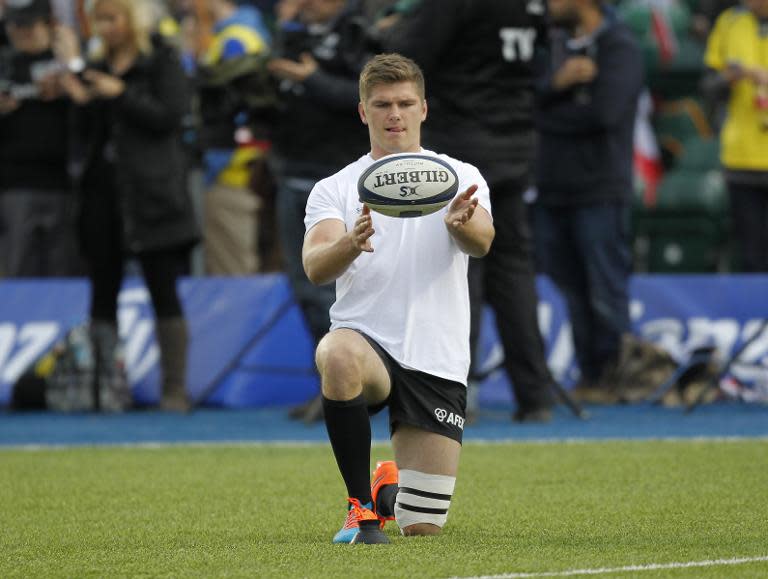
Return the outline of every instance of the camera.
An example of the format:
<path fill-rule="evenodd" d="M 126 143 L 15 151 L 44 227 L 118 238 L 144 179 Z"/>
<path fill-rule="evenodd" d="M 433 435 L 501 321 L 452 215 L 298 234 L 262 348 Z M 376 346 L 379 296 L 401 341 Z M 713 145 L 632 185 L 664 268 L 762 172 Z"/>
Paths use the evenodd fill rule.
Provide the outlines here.
<path fill-rule="evenodd" d="M 77 57 L 70 60 L 66 65 L 66 69 L 71 73 L 82 83 L 87 83 L 87 81 L 84 77 L 84 74 L 87 69 L 84 59 L 80 57 Z"/>
<path fill-rule="evenodd" d="M 309 32 L 305 24 L 297 21 L 289 21 L 282 24 L 275 34 L 273 45 L 273 56 L 280 58 L 284 58 L 292 60 L 298 60 L 301 54 L 311 49 L 310 36 Z"/>
<path fill-rule="evenodd" d="M 19 101 L 27 99 L 36 99 L 39 95 L 39 90 L 37 86 L 31 83 L 23 84 L 18 84 L 6 79 L 0 79 L 0 94 L 5 97 L 10 97 Z"/>

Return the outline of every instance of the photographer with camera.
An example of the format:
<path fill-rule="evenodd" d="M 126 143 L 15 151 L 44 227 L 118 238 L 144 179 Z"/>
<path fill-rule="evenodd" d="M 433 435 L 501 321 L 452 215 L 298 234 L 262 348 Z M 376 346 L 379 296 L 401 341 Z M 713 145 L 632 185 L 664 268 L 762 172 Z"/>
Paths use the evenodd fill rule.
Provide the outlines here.
<path fill-rule="evenodd" d="M 359 119 L 355 111 L 359 100 L 358 78 L 367 58 L 367 23 L 362 16 L 360 3 L 355 0 L 305 0 L 291 17 L 285 13 L 274 38 L 274 57 L 269 64 L 269 69 L 277 80 L 279 89 L 279 110 L 273 131 L 271 163 L 277 182 L 277 214 L 285 267 L 292 289 L 316 344 L 330 329 L 329 309 L 335 300 L 334 286 L 315 286 L 309 282 L 303 270 L 301 254 L 305 228 L 304 223 L 305 206 L 311 189 L 317 181 L 343 168 L 349 159 L 362 155 L 369 147 L 367 136 L 359 131 Z M 298 408 L 295 415 L 309 421 L 320 419 L 320 398 L 306 408 Z"/>
<path fill-rule="evenodd" d="M 4 18 L 10 44 L 0 52 L 0 275 L 15 277 L 71 276 L 80 273 L 72 219 L 72 205 L 73 197 L 67 170 L 67 159 L 71 129 L 70 117 L 71 107 L 54 78 L 60 69 L 52 50 L 55 29 L 49 0 L 6 0 Z"/>

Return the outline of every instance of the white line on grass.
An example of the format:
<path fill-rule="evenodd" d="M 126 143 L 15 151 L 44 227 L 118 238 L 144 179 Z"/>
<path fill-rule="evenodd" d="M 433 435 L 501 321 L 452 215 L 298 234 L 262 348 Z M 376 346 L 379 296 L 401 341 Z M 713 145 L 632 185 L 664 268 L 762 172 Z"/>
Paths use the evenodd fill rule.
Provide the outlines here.
<path fill-rule="evenodd" d="M 515 444 L 539 444 L 543 445 L 560 444 L 576 445 L 598 443 L 620 443 L 665 442 L 678 443 L 682 442 L 689 443 L 728 443 L 750 441 L 768 442 L 768 435 L 760 435 L 751 436 L 736 435 L 730 436 L 679 436 L 657 437 L 598 437 L 594 438 L 584 437 L 549 438 L 532 438 L 528 439 L 522 438 L 468 438 L 464 439 L 463 445 L 485 445 L 489 446 Z"/>
<path fill-rule="evenodd" d="M 578 569 L 546 572 L 512 573 L 493 575 L 486 575 L 463 578 L 455 577 L 450 579 L 516 579 L 550 577 L 566 577 L 586 575 L 598 575 L 614 573 L 662 570 L 733 565 L 739 565 L 748 563 L 768 561 L 768 556 L 738 558 L 657 564 L 637 565 L 609 568 Z"/>
<path fill-rule="evenodd" d="M 67 450 L 82 448 L 116 448 L 157 449 L 191 447 L 305 447 L 324 446 L 329 444 L 327 440 L 289 440 L 217 440 L 213 441 L 197 440 L 127 442 L 99 442 L 4 444 L 0 441 L 0 451 L 34 451 Z M 464 441 L 465 446 L 532 445 L 555 445 L 562 444 L 571 445 L 594 444 L 659 442 L 670 443 L 726 443 L 749 442 L 768 442 L 768 436 L 720 436 L 637 438 L 573 438 L 509 439 L 491 439 L 469 438 Z M 390 442 L 384 438 L 374 438 L 373 442 L 374 446 L 386 446 Z"/>

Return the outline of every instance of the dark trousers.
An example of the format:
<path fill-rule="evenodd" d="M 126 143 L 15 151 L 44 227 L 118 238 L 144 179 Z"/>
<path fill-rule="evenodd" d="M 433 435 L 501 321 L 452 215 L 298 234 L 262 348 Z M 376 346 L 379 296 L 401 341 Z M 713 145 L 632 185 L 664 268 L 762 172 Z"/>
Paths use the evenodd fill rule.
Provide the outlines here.
<path fill-rule="evenodd" d="M 17 277 L 61 277 L 81 275 L 83 267 L 77 251 L 74 223 L 72 216 L 72 195 L 66 190 L 37 190 L 24 188 L 0 191 L 0 276 Z"/>
<path fill-rule="evenodd" d="M 330 326 L 329 310 L 335 301 L 335 284 L 316 286 L 311 283 L 304 272 L 302 261 L 302 250 L 305 231 L 304 221 L 306 205 L 309 194 L 315 183 L 313 179 L 279 176 L 277 182 L 277 191 L 276 206 L 280 237 L 282 247 L 285 271 L 290 283 L 295 299 L 301 310 L 316 345 L 329 330 Z"/>
<path fill-rule="evenodd" d="M 189 274 L 189 248 L 166 249 L 137 253 L 136 257 L 141 266 L 143 277 L 150 294 L 155 314 L 158 319 L 166 319 L 184 317 L 176 285 L 179 278 Z M 122 284 L 124 268 L 124 255 L 116 254 L 113 259 L 102 261 L 89 261 L 89 277 L 92 289 L 92 295 L 90 316 L 94 320 L 116 323 L 118 295 Z"/>
<path fill-rule="evenodd" d="M 536 204 L 534 211 L 534 225 L 537 261 L 542 272 L 548 274 L 562 294 L 567 304 L 573 335 L 575 353 L 583 378 L 593 381 L 598 380 L 606 367 L 617 362 L 620 352 L 622 335 L 630 331 L 628 286 L 631 269 L 631 256 L 629 240 L 629 205 L 620 201 L 580 206 L 562 207 L 549 207 Z"/>
<path fill-rule="evenodd" d="M 733 183 L 728 183 L 730 200 L 732 237 L 738 254 L 738 262 L 744 272 L 768 272 L 768 187 L 764 186 Z"/>
<path fill-rule="evenodd" d="M 90 313 L 92 320 L 116 323 L 118 296 L 122 283 L 126 258 L 122 234 L 123 228 L 114 193 L 104 193 L 90 196 L 81 217 L 80 234 L 92 289 Z M 190 274 L 190 246 L 181 246 L 140 252 L 135 255 L 141 266 L 144 279 L 150 294 L 156 317 L 162 319 L 182 317 L 183 313 L 176 285 L 179 277 Z"/>
<path fill-rule="evenodd" d="M 544 343 L 538 323 L 537 310 L 538 302 L 532 256 L 532 243 L 527 211 L 519 185 L 513 182 L 495 184 L 491 185 L 491 202 L 496 235 L 488 255 L 480 259 L 470 258 L 469 275 L 472 325 L 470 339 L 473 354 L 476 350 L 483 305 L 487 302 L 494 310 L 498 332 L 504 351 L 504 366 L 512 385 L 517 405 L 522 411 L 551 406 L 553 402 L 550 386 L 552 378 L 546 363 Z M 473 370 L 476 370 L 476 355 L 473 356 Z"/>

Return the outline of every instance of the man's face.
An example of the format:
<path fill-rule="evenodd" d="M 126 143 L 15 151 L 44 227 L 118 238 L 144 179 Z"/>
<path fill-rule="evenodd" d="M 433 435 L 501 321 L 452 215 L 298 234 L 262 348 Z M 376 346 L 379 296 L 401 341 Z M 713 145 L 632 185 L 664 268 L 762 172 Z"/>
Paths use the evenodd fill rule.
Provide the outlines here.
<path fill-rule="evenodd" d="M 554 24 L 568 28 L 573 28 L 578 22 L 577 0 L 548 0 L 548 11 L 551 20 Z"/>
<path fill-rule="evenodd" d="M 207 10 L 207 16 L 214 20 L 221 17 L 222 12 L 233 5 L 227 0 L 207 0 L 203 5 Z M 192 12 L 194 12 L 195 3 L 194 1 L 190 3 Z"/>
<path fill-rule="evenodd" d="M 747 0 L 746 3 L 748 9 L 759 18 L 763 19 L 768 17 L 768 0 Z"/>
<path fill-rule="evenodd" d="M 304 0 L 301 4 L 300 8 L 301 12 L 301 21 L 312 24 L 322 24 L 327 22 L 334 18 L 341 10 L 345 4 L 345 0 Z"/>
<path fill-rule="evenodd" d="M 400 83 L 375 85 L 367 96 L 366 101 L 359 104 L 359 113 L 364 124 L 368 125 L 372 154 L 375 160 L 389 154 L 407 152 L 418 152 L 420 148 L 420 128 L 427 115 L 427 105 L 418 92 L 416 84 L 412 82 L 398 82 Z"/>
<path fill-rule="evenodd" d="M 36 20 L 33 22 L 20 22 L 18 23 L 10 21 L 6 23 L 6 29 L 11 45 L 15 51 L 22 53 L 34 54 L 42 52 L 49 49 L 51 45 L 51 31 L 48 22 L 44 20 Z"/>

